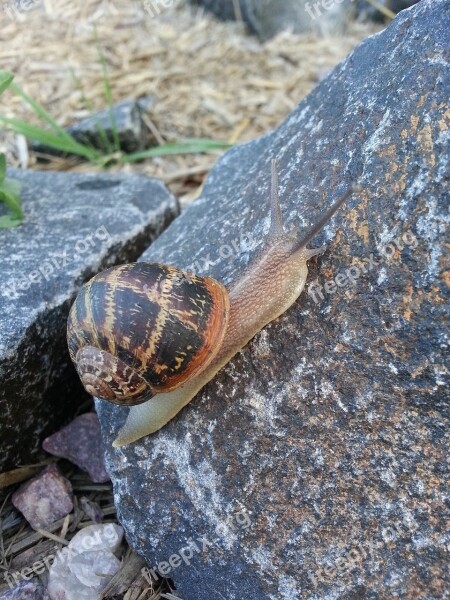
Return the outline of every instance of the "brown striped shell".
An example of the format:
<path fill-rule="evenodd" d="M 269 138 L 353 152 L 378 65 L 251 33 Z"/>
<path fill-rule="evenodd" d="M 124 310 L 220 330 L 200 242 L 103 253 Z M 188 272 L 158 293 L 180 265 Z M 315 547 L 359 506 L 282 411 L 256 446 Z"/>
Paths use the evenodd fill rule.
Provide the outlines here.
<path fill-rule="evenodd" d="M 149 263 L 135 263 L 111 268 L 93 277 L 80 291 L 71 309 L 68 322 L 68 340 L 69 352 L 84 386 L 90 394 L 118 404 L 133 405 L 146 401 L 157 393 L 169 391 L 184 384 L 206 367 L 216 355 L 222 343 L 228 322 L 229 300 L 226 288 L 213 278 L 188 275 L 174 267 Z"/>

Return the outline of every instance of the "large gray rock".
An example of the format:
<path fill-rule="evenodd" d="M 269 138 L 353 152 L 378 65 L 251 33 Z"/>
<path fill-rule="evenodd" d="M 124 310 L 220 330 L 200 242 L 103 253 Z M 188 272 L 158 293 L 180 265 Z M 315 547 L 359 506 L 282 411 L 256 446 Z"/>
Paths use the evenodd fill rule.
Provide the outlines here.
<path fill-rule="evenodd" d="M 43 439 L 73 417 L 84 396 L 67 352 L 65 334 L 67 314 L 74 296 L 81 285 L 96 272 L 116 263 L 134 260 L 168 224 L 178 212 L 177 202 L 160 182 L 137 176 L 68 174 L 45 172 L 10 170 L 8 175 L 21 181 L 25 221 L 19 228 L 0 230 L 0 409 L 0 470 L 27 463 L 37 452 Z"/>
<path fill-rule="evenodd" d="M 311 264 L 307 290 L 287 313 L 267 327 L 162 431 L 119 450 L 110 446 L 128 410 L 97 401 L 120 520 L 133 547 L 147 559 L 148 566 L 173 579 L 183 600 L 411 599 L 441 599 L 449 591 L 448 538 L 445 527 L 449 412 L 448 341 L 448 213 L 450 140 L 450 0 L 424 0 L 402 14 L 383 32 L 366 40 L 322 82 L 273 133 L 229 151 L 212 170 L 201 197 L 151 247 L 143 257 L 205 272 L 228 284 L 239 276 L 268 230 L 269 159 L 278 156 L 283 214 L 288 226 L 308 227 L 352 181 L 359 177 L 363 190 L 360 204 L 354 198 L 310 245 L 328 244 L 328 251 Z"/>
<path fill-rule="evenodd" d="M 262 41 L 272 37 L 281 31 L 288 30 L 298 33 L 315 32 L 323 33 L 342 30 L 348 16 L 352 0 L 237 0 L 190 0 L 193 4 L 202 6 L 220 18 L 226 20 L 242 18 L 249 30 L 257 35 Z"/>

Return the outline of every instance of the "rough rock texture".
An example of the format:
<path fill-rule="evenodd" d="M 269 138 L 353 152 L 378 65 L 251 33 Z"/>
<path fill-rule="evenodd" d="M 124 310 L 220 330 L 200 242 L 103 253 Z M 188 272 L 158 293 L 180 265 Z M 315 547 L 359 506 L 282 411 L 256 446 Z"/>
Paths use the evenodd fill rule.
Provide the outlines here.
<path fill-rule="evenodd" d="M 327 8 L 322 5 L 320 0 L 240 0 L 236 2 L 228 0 L 190 0 L 194 4 L 202 6 L 209 10 L 222 20 L 242 19 L 248 27 L 251 32 L 256 34 L 260 39 L 264 40 L 272 37 L 283 30 L 290 30 L 297 33 L 314 32 L 329 32 L 342 29 L 344 25 L 351 6 L 351 0 L 340 0 L 334 1 L 326 0 Z"/>
<path fill-rule="evenodd" d="M 448 355 L 448 216 L 449 172 L 450 0 L 424 0 L 400 14 L 387 30 L 366 40 L 310 94 L 275 132 L 228 152 L 213 169 L 200 199 L 154 243 L 144 257 L 207 273 L 228 284 L 239 275 L 256 250 L 240 239 L 252 234 L 254 246 L 261 247 L 268 224 L 269 161 L 278 156 L 283 214 L 288 226 L 308 227 L 358 175 L 364 191 L 341 210 L 311 246 L 329 245 L 326 253 L 311 262 L 307 290 L 287 313 L 267 327 L 161 432 L 116 451 L 110 445 L 128 410 L 98 400 L 97 407 L 108 450 L 107 467 L 113 480 L 120 520 L 133 547 L 174 581 L 183 600 L 249 600 L 443 598 L 449 589 L 446 520 L 449 378 L 444 364 Z"/>
<path fill-rule="evenodd" d="M 96 413 L 85 413 L 76 418 L 68 425 L 59 431 L 44 440 L 42 446 L 45 451 L 56 456 L 66 458 L 87 472 L 93 481 L 99 483 L 109 481 L 109 476 L 105 469 L 104 458 L 104 452 L 98 417 Z"/>
<path fill-rule="evenodd" d="M 72 497 L 73 499 L 72 487 L 70 481 L 61 475 L 56 465 L 49 465 L 39 474 L 28 481 L 12 494 L 12 502 L 15 507 L 20 510 L 33 529 L 45 529 L 51 524 L 69 514 L 73 509 Z"/>
<path fill-rule="evenodd" d="M 121 175 L 92 175 L 10 170 L 9 176 L 21 180 L 25 223 L 17 228 L 0 231 L 0 409 L 0 470 L 26 464 L 40 448 L 43 439 L 73 417 L 82 397 L 82 389 L 69 358 L 65 340 L 66 320 L 70 305 L 79 287 L 96 272 L 110 265 L 135 259 L 178 213 L 177 202 L 160 182 L 146 178 Z"/>

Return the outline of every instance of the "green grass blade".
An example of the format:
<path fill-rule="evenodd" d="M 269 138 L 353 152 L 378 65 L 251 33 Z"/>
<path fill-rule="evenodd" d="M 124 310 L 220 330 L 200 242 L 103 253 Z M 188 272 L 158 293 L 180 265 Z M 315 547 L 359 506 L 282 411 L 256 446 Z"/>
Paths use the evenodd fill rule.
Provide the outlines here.
<path fill-rule="evenodd" d="M 0 70 L 0 94 L 8 88 L 12 82 L 14 78 L 13 74 L 9 72 Z"/>
<path fill-rule="evenodd" d="M 169 143 L 158 146 L 142 151 L 125 155 L 121 158 L 123 162 L 133 162 L 149 158 L 169 155 L 197 153 L 205 153 L 218 150 L 228 149 L 233 146 L 233 144 L 200 138 L 201 139 L 193 139 L 177 143 Z"/>
<path fill-rule="evenodd" d="M 104 85 L 104 89 L 106 101 L 109 107 L 110 125 L 113 137 L 114 149 L 117 152 L 121 152 L 120 143 L 115 116 L 113 110 L 113 101 L 111 88 L 107 70 L 106 62 L 103 54 L 99 46 L 98 41 L 97 31 L 95 29 L 95 34 L 97 45 L 97 50 L 101 66 Z"/>
<path fill-rule="evenodd" d="M 6 178 L 0 186 L 0 201 L 3 201 L 8 207 L 12 214 L 0 217 L 0 227 L 4 228 L 16 226 L 21 223 L 24 217 L 20 199 L 20 191 L 21 187 L 19 182 Z"/>
<path fill-rule="evenodd" d="M 3 182 L 6 176 L 6 158 L 4 154 L 0 154 L 0 184 Z"/>
<path fill-rule="evenodd" d="M 11 228 L 15 227 L 19 225 L 23 222 L 23 219 L 19 219 L 16 217 L 9 215 L 5 215 L 1 217 L 0 218 L 0 229 Z"/>
<path fill-rule="evenodd" d="M 89 160 L 94 161 L 102 155 L 98 152 L 84 145 L 77 142 L 70 136 L 66 136 L 62 137 L 51 132 L 34 125 L 29 124 L 18 119 L 10 118 L 0 115 L 0 122 L 4 123 L 17 133 L 19 133 L 30 139 L 44 144 L 61 151 L 70 153 L 85 157 Z"/>
<path fill-rule="evenodd" d="M 376 0 L 366 0 L 366 2 L 367 2 L 379 11 L 385 16 L 391 20 L 395 19 L 396 15 L 393 11 L 386 7 L 382 4 Z"/>
<path fill-rule="evenodd" d="M 73 139 L 67 131 L 57 123 L 45 109 L 37 102 L 26 93 L 21 87 L 14 83 L 12 83 L 10 89 L 21 97 L 28 104 L 29 104 L 36 114 L 54 130 L 60 137 L 64 138 L 68 141 Z"/>
<path fill-rule="evenodd" d="M 91 117 L 95 122 L 97 131 L 103 145 L 103 149 L 106 153 L 111 154 L 113 153 L 113 146 L 112 146 L 104 128 L 103 127 L 100 121 L 96 116 L 92 104 L 86 96 L 82 87 L 81 82 L 72 69 L 70 69 L 72 79 L 80 93 L 85 109 L 89 111 Z M 93 148 L 92 144 L 89 144 L 89 147 Z"/>
<path fill-rule="evenodd" d="M 5 179 L 0 186 L 0 190 L 1 190 L 17 199 L 17 214 L 21 215 L 22 211 L 20 207 L 20 199 L 21 185 L 19 181 L 8 178 Z"/>

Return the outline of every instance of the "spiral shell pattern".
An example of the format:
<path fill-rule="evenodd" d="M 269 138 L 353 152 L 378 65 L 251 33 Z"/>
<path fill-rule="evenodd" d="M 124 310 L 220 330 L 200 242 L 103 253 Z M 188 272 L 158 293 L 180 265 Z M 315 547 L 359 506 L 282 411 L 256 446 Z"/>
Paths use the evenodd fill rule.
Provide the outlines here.
<path fill-rule="evenodd" d="M 93 277 L 81 290 L 70 312 L 68 323 L 68 344 L 71 357 L 88 392 L 119 404 L 137 404 L 146 400 L 155 393 L 166 392 L 182 385 L 208 366 L 217 353 L 223 340 L 228 322 L 229 306 L 228 292 L 224 286 L 212 278 L 189 275 L 174 267 L 150 263 L 134 263 L 109 269 Z"/>

